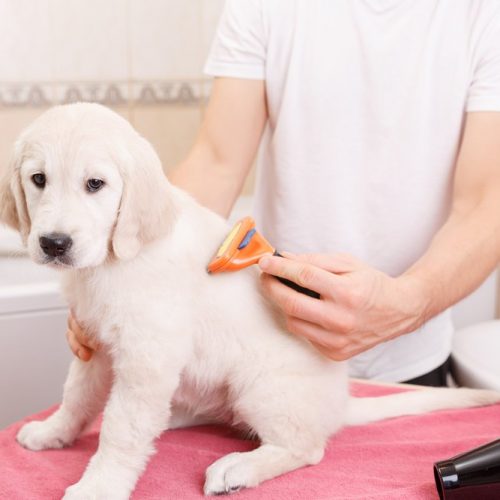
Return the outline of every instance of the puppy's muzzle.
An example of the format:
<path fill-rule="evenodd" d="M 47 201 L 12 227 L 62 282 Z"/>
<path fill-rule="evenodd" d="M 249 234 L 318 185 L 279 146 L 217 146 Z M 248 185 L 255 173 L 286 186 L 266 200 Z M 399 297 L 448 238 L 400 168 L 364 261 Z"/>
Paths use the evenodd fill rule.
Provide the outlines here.
<path fill-rule="evenodd" d="M 73 242 L 71 238 L 67 235 L 59 233 L 51 233 L 46 235 L 39 238 L 39 243 L 44 253 L 48 256 L 56 258 L 57 257 L 61 257 L 65 255 L 71 247 Z"/>

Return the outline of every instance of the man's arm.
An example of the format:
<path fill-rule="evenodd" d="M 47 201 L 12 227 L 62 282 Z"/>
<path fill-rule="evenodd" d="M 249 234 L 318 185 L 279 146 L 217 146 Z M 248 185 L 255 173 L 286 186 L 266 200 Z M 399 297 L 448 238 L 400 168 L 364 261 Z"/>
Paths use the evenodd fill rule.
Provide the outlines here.
<path fill-rule="evenodd" d="M 468 114 L 461 148 L 457 163 L 454 184 L 453 200 L 451 213 L 447 221 L 434 238 L 430 247 L 423 257 L 403 275 L 421 280 L 429 300 L 423 320 L 440 312 L 472 292 L 492 271 L 498 265 L 500 258 L 500 112 L 475 112 Z"/>
<path fill-rule="evenodd" d="M 267 119 L 267 111 L 264 81 L 229 78 L 215 78 L 211 96 L 198 137 L 188 156 L 169 176 L 172 183 L 192 194 L 199 202 L 222 215 L 227 216 L 241 191 L 245 179 L 252 165 Z"/>
<path fill-rule="evenodd" d="M 260 263 L 263 272 L 263 284 L 266 292 L 285 311 L 289 330 L 312 341 L 328 357 L 338 360 L 347 359 L 380 343 L 412 331 L 474 290 L 500 262 L 500 112 L 477 112 L 468 114 L 455 173 L 452 206 L 450 216 L 435 237 L 426 253 L 409 269 L 399 277 L 393 278 L 347 255 L 310 255 L 280 259 L 275 257 L 263 258 Z M 279 275 L 321 293 L 322 301 L 306 297 L 281 284 L 269 275 Z"/>

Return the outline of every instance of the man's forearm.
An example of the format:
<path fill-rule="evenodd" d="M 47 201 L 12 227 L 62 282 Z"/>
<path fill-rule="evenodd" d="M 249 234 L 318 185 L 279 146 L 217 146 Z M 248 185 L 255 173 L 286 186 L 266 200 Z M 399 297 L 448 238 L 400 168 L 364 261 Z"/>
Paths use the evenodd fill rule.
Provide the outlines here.
<path fill-rule="evenodd" d="M 226 78 L 215 78 L 212 93 L 198 138 L 186 160 L 168 175 L 172 183 L 187 191 L 206 207 L 224 216 L 228 216 L 234 203 L 241 191 L 245 179 L 251 167 L 267 120 L 265 85 L 263 80 L 257 80 Z"/>
<path fill-rule="evenodd" d="M 190 157 L 176 167 L 168 176 L 170 181 L 176 186 L 186 191 L 190 194 L 201 204 L 226 218 L 231 211 L 233 205 L 241 190 L 240 183 L 231 171 L 229 166 L 221 165 L 207 157 L 206 158 L 190 155 Z"/>
<path fill-rule="evenodd" d="M 473 207 L 461 210 L 454 210 L 447 221 L 436 235 L 426 253 L 409 269 L 400 278 L 413 281 L 420 289 L 422 323 L 454 304 L 477 288 L 499 263 L 500 257 L 500 212 L 498 204 L 500 193 L 492 191 Z"/>

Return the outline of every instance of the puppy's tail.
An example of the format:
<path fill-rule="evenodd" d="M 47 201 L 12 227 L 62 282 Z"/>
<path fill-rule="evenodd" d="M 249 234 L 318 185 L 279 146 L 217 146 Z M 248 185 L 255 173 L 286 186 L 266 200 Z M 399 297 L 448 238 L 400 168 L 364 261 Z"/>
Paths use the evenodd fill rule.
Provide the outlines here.
<path fill-rule="evenodd" d="M 453 409 L 490 405 L 500 402 L 500 392 L 463 388 L 454 389 L 442 388 L 428 388 L 430 389 L 413 390 L 386 396 L 361 398 L 350 397 L 345 425 L 361 425 L 385 419 L 407 415 L 416 415 L 438 410 Z"/>

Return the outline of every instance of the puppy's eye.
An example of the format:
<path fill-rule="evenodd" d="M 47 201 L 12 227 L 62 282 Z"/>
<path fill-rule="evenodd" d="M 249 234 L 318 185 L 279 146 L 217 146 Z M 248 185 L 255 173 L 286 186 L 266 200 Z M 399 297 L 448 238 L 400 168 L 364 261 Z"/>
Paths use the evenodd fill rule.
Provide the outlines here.
<path fill-rule="evenodd" d="M 86 187 L 89 192 L 95 192 L 100 190 L 104 185 L 104 181 L 103 181 L 99 179 L 89 179 L 87 182 Z"/>
<path fill-rule="evenodd" d="M 46 178 L 45 174 L 39 173 L 37 173 L 31 176 L 32 183 L 33 182 L 38 188 L 42 189 L 45 187 L 46 183 Z"/>

